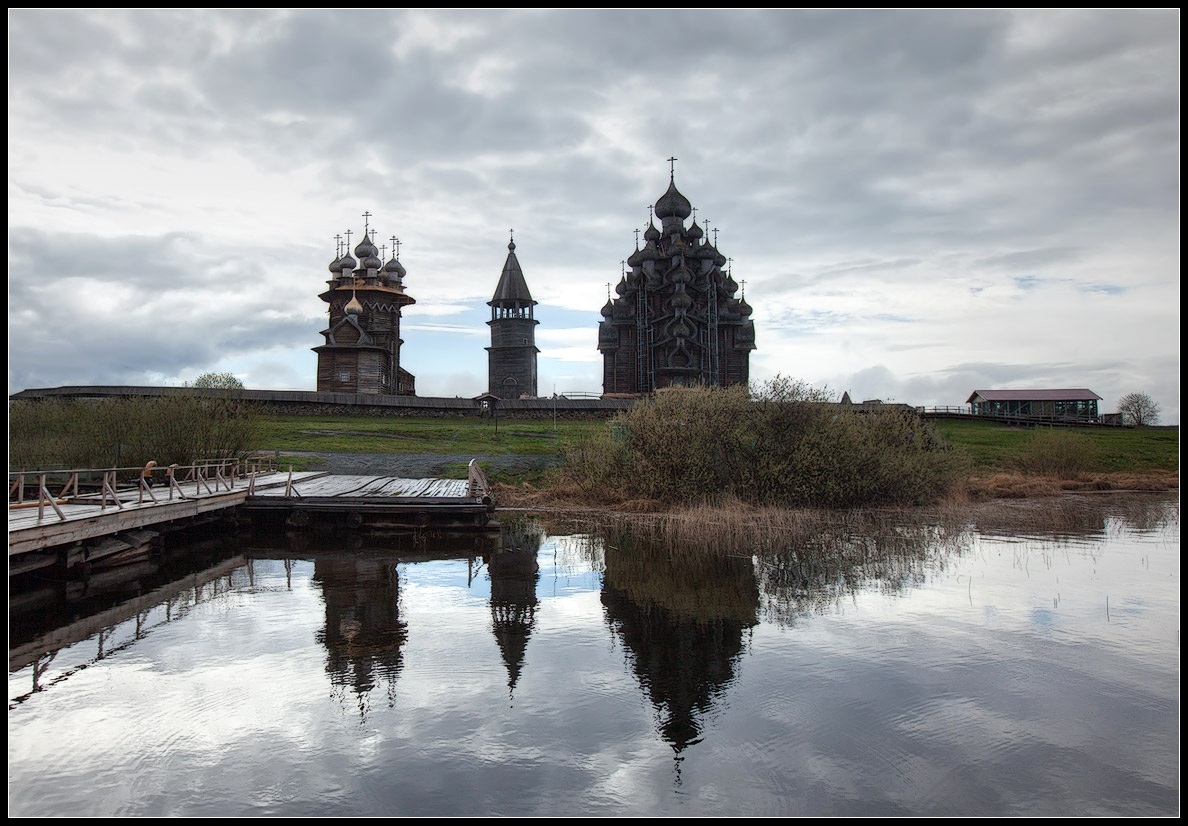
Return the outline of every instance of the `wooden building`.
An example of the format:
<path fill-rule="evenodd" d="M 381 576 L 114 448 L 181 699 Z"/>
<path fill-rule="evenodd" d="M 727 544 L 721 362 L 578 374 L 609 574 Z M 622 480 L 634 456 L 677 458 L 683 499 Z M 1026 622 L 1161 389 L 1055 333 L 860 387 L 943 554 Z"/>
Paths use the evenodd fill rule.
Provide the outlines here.
<path fill-rule="evenodd" d="M 636 230 L 636 248 L 627 261 L 621 278 L 601 312 L 598 347 L 604 358 L 603 396 L 639 395 L 670 386 L 747 384 L 749 380 L 749 353 L 756 348 L 752 312 L 727 266 L 728 260 L 716 247 L 716 233 L 712 241 L 695 219 L 688 227 L 684 222 L 694 212 L 688 199 L 677 190 L 672 172 L 668 190 L 655 202 L 640 248 Z"/>
<path fill-rule="evenodd" d="M 379 256 L 380 251 L 371 240 L 371 231 L 365 224 L 364 239 L 355 248 L 353 258 L 349 250 L 349 232 L 346 245 L 336 250 L 337 258 L 328 266 L 331 274 L 327 290 L 318 297 L 328 304 L 329 326 L 321 332 L 325 343 L 312 349 L 318 354 L 317 392 L 415 396 L 415 378 L 400 366 L 400 324 L 402 308 L 416 301 L 404 291 L 403 280 L 407 272 L 398 259 L 398 240 L 393 236 L 392 258 L 385 264 Z"/>
<path fill-rule="evenodd" d="M 487 347 L 489 374 L 488 393 L 501 399 L 533 398 L 537 396 L 537 355 L 539 351 L 535 344 L 535 327 L 539 323 L 534 317 L 534 307 L 538 302 L 533 300 L 515 252 L 516 246 L 513 239 L 508 245 L 508 253 L 494 296 L 488 303 L 491 308 L 491 319 L 488 323 L 491 334 L 491 346 Z"/>
<path fill-rule="evenodd" d="M 1001 417 L 1027 417 L 1060 420 L 1099 421 L 1098 402 L 1102 398 L 1089 389 L 1074 389 L 1037 389 L 975 390 L 967 400 L 973 415 Z"/>

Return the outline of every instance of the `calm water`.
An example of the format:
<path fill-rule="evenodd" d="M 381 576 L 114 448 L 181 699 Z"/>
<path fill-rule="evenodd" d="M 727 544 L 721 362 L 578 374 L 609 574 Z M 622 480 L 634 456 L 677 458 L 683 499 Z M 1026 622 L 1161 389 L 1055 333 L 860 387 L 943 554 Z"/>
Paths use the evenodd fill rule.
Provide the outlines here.
<path fill-rule="evenodd" d="M 486 544 L 302 536 L 246 539 L 193 548 L 197 571 L 144 569 L 135 585 L 95 580 L 88 595 L 35 594 L 10 602 L 9 816 L 463 816 L 989 815 L 1176 816 L 1179 812 L 1179 498 L 1109 494 L 1012 505 L 855 533 L 851 524 L 755 554 L 694 552 L 597 530 L 525 520 Z"/>

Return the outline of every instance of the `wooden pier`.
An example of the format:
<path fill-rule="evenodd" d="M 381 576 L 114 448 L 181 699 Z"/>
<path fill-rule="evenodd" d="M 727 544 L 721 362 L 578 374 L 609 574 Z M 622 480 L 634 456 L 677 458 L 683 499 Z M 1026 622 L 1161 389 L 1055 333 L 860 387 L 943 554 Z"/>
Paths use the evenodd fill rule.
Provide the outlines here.
<path fill-rule="evenodd" d="M 288 489 L 273 487 L 259 489 L 244 502 L 238 513 L 255 521 L 283 520 L 286 527 L 303 528 L 317 521 L 351 529 L 412 530 L 429 527 L 465 529 L 499 529 L 493 518 L 495 504 L 486 479 L 476 461 L 471 461 L 467 479 L 413 479 L 385 476 L 325 475 L 305 481 Z"/>
<path fill-rule="evenodd" d="M 474 460 L 465 480 L 332 475 L 321 471 L 297 472 L 219 463 L 201 463 L 186 467 L 48 471 L 10 473 L 9 538 L 9 576 L 54 567 L 66 568 L 117 565 L 145 558 L 164 534 L 224 518 L 268 525 L 278 522 L 289 528 L 303 528 L 315 522 L 348 529 L 417 530 L 433 526 L 475 529 L 499 529 L 492 517 L 495 507 L 486 478 Z"/>

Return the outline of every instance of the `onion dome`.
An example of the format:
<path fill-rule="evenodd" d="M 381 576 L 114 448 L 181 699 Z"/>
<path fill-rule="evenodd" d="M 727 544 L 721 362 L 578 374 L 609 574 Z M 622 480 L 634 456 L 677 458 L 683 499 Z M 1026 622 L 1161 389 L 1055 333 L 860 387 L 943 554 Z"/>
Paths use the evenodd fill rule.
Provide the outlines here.
<path fill-rule="evenodd" d="M 739 299 L 738 307 L 740 315 L 745 316 L 750 316 L 753 311 L 752 307 L 745 301 L 745 296 Z"/>
<path fill-rule="evenodd" d="M 667 191 L 655 204 L 655 216 L 663 220 L 672 217 L 683 220 L 691 215 L 692 210 L 691 203 L 676 189 L 674 181 L 670 180 L 670 185 Z"/>
<path fill-rule="evenodd" d="M 406 270 L 394 255 L 383 267 L 384 272 L 388 274 L 390 279 L 400 281 L 406 274 Z"/>
<path fill-rule="evenodd" d="M 702 229 L 699 226 L 695 220 L 694 221 L 688 231 L 687 235 L 690 240 L 696 241 L 702 238 L 704 234 Z"/>
<path fill-rule="evenodd" d="M 613 313 L 613 304 L 609 297 L 607 301 L 604 305 L 601 310 L 601 315 L 605 318 L 610 318 Z"/>
<path fill-rule="evenodd" d="M 362 259 L 372 256 L 377 256 L 379 250 L 371 241 L 366 231 L 363 238 L 356 247 L 354 251 L 355 255 Z"/>
<path fill-rule="evenodd" d="M 660 231 L 655 227 L 653 222 L 649 220 L 649 225 L 644 234 L 645 241 L 659 241 L 661 237 Z"/>
<path fill-rule="evenodd" d="M 622 296 L 627 292 L 629 288 L 625 277 L 624 275 L 616 285 L 615 288 L 616 293 L 620 296 Z"/>
<path fill-rule="evenodd" d="M 328 268 L 331 273 L 336 276 L 341 275 L 343 267 L 341 258 L 337 258 L 331 262 Z"/>
<path fill-rule="evenodd" d="M 378 256 L 379 250 L 370 240 L 366 233 L 364 233 L 364 239 L 355 247 L 355 255 L 359 257 L 360 266 L 364 269 L 379 269 L 383 266 L 383 262 Z"/>
<path fill-rule="evenodd" d="M 351 300 L 346 305 L 344 309 L 347 314 L 356 315 L 360 315 L 363 311 L 363 307 L 355 295 L 353 293 Z"/>
<path fill-rule="evenodd" d="M 634 268 L 642 264 L 643 258 L 642 251 L 637 247 L 635 251 L 628 258 L 626 262 L 629 265 Z"/>
<path fill-rule="evenodd" d="M 347 251 L 338 262 L 342 270 L 343 269 L 348 269 L 353 270 L 357 265 L 356 261 Z"/>

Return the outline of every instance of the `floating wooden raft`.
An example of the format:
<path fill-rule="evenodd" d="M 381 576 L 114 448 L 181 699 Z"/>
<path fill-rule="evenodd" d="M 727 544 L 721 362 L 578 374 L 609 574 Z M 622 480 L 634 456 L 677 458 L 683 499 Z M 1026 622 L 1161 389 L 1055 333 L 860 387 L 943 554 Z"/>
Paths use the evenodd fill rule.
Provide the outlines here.
<path fill-rule="evenodd" d="M 374 527 L 385 528 L 424 527 L 432 524 L 459 527 L 497 527 L 491 516 L 495 505 L 485 478 L 476 463 L 472 462 L 468 479 L 408 478 L 389 476 L 325 475 L 304 480 L 300 484 L 257 491 L 247 497 L 240 510 L 250 517 L 261 518 L 282 513 L 289 527 L 304 527 L 314 518 L 330 519 L 347 527 Z"/>

